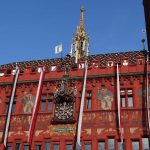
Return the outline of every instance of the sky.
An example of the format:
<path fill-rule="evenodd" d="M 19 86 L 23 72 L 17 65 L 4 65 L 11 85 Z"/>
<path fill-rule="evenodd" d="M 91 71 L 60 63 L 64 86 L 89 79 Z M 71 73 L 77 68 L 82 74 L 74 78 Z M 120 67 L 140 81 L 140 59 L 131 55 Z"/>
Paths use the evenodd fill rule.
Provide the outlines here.
<path fill-rule="evenodd" d="M 85 9 L 85 26 L 86 32 L 90 37 L 90 55 L 97 54 L 120 52 L 124 52 L 134 50 L 141 50 L 143 49 L 141 41 L 142 37 L 146 39 L 146 33 L 142 33 L 142 29 L 145 29 L 145 25 L 144 10 L 142 0 L 73 0 L 6 0 L 0 0 L 0 65 L 16 62 L 35 60 L 55 58 L 61 57 L 60 54 L 55 55 L 54 50 L 55 46 L 62 43 L 63 49 L 63 57 L 70 52 L 72 37 L 76 32 L 76 28 L 79 23 L 80 17 L 80 9 L 83 5 Z"/>

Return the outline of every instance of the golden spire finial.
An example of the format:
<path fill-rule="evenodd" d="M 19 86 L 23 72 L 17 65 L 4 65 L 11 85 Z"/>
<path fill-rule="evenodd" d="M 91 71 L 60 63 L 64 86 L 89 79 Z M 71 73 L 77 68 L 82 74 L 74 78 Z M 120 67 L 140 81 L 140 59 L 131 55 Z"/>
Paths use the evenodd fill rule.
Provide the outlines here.
<path fill-rule="evenodd" d="M 80 10 L 80 25 L 83 29 L 84 27 L 84 12 L 85 10 L 83 6 L 82 6 Z"/>
<path fill-rule="evenodd" d="M 89 37 L 87 37 L 84 26 L 84 13 L 85 11 L 83 5 L 80 10 L 80 23 L 78 27 L 77 25 L 77 29 L 75 37 L 72 39 L 74 39 L 71 47 L 71 51 L 70 53 L 73 58 L 73 55 L 76 59 L 76 63 L 80 58 L 86 57 L 84 56 L 88 56 L 89 50 Z"/>

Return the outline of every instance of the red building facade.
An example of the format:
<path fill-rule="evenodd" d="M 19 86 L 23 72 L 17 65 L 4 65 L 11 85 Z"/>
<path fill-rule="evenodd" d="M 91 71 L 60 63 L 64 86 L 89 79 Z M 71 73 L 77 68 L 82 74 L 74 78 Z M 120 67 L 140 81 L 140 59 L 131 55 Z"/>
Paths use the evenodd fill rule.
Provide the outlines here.
<path fill-rule="evenodd" d="M 83 8 L 81 10 L 80 24 L 73 42 L 80 51 L 77 54 L 76 51 L 72 51 L 71 56 L 59 59 L 53 59 L 22 62 L 18 62 L 17 64 L 11 64 L 1 65 L 0 70 L 0 133 L 1 149 L 3 149 L 4 145 L 6 126 L 8 118 L 10 106 L 10 102 L 14 93 L 12 104 L 11 114 L 6 143 L 6 150 L 51 150 L 65 149 L 69 150 L 73 149 L 92 150 L 114 149 L 119 150 L 124 149 L 128 150 L 149 149 L 149 98 L 150 94 L 149 85 L 149 64 L 147 51 L 135 51 L 107 54 L 92 55 L 88 57 L 88 49 L 86 56 L 84 53 L 84 48 L 89 40 L 86 35 L 84 30 L 83 13 Z M 76 145 L 78 132 L 79 113 L 82 104 L 81 103 L 82 95 L 84 98 L 84 106 L 82 119 L 81 138 L 81 147 Z M 29 134 L 29 130 L 31 123 L 34 107 L 36 103 L 36 99 L 38 100 L 37 105 L 37 116 L 35 120 L 34 128 L 32 128 L 33 133 L 31 143 L 28 142 Z M 83 95 L 83 89 L 86 66 L 85 61 L 88 62 L 85 90 L 85 94 Z M 16 87 L 14 86 L 16 75 L 14 71 L 17 65 L 20 71 L 16 82 Z M 43 74 L 42 79 L 40 69 L 44 67 Z M 120 98 L 120 108 L 118 108 L 118 101 Z M 119 82 L 120 87 L 119 91 L 117 86 Z M 36 97 L 39 90 L 39 98 Z M 39 86 L 39 81 L 41 81 L 40 89 Z M 119 114 L 120 116 L 120 126 L 119 123 Z M 119 72 L 119 81 L 117 76 Z M 123 138 L 123 144 L 120 142 Z"/>

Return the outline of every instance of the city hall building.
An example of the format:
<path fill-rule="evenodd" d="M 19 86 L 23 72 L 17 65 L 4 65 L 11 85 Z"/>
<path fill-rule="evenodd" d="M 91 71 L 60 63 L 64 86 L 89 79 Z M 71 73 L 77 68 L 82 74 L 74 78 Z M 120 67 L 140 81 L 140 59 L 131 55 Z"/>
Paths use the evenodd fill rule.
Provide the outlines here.
<path fill-rule="evenodd" d="M 80 9 L 80 22 L 75 35 L 72 40 L 71 53 L 65 57 L 61 58 L 29 61 L 5 64 L 0 66 L 0 150 L 73 150 L 149 150 L 150 125 L 150 115 L 149 110 L 150 102 L 150 98 L 149 51 L 144 49 L 142 50 L 105 54 L 89 55 L 89 38 L 86 34 L 84 26 L 84 8 Z M 150 0 L 143 0 L 144 7 L 147 33 L 148 47 L 150 50 Z M 61 44 L 54 48 L 57 53 L 61 52 Z"/>

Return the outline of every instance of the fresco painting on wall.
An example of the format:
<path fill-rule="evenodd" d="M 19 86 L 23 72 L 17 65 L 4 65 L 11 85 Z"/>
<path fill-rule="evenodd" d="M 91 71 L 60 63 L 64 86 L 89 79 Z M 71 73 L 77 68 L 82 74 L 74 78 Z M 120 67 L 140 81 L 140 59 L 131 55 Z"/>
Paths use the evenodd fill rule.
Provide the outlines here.
<path fill-rule="evenodd" d="M 23 105 L 23 112 L 26 113 L 31 113 L 32 112 L 35 100 L 35 97 L 31 94 L 26 94 L 22 97 L 21 101 Z"/>
<path fill-rule="evenodd" d="M 101 109 L 106 110 L 110 110 L 112 108 L 112 104 L 113 100 L 114 100 L 113 95 L 111 91 L 105 88 L 101 88 L 103 89 L 99 89 L 97 93 L 97 99 L 100 100 L 101 105 Z"/>

